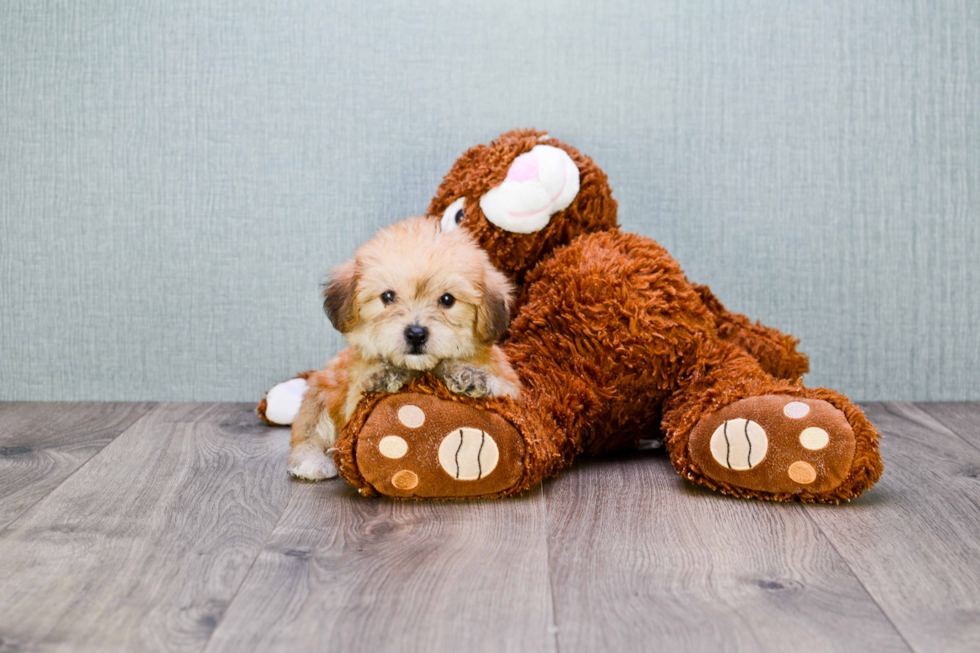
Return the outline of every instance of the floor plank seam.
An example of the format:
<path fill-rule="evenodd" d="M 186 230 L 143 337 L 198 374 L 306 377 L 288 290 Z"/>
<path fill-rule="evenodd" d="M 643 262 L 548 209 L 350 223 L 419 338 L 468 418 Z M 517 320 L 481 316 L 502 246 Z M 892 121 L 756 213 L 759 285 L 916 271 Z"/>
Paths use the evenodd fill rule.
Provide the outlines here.
<path fill-rule="evenodd" d="M 952 433 L 960 440 L 964 442 L 972 448 L 980 452 L 980 447 L 969 439 L 959 433 L 959 431 L 955 427 L 944 421 L 942 417 L 926 410 L 918 403 L 911 403 L 912 406 L 937 422 Z"/>
<path fill-rule="evenodd" d="M 767 648 L 778 651 L 790 640 L 812 649 L 886 651 L 979 650 L 977 557 L 980 528 L 978 465 L 980 402 L 862 402 L 881 434 L 887 475 L 864 498 L 844 505 L 764 504 L 722 498 L 679 478 L 666 458 L 638 456 L 588 462 L 538 486 L 539 500 L 479 504 L 479 509 L 425 502 L 384 505 L 361 498 L 342 481 L 318 487 L 292 481 L 281 466 L 289 435 L 254 422 L 250 406 L 146 402 L 121 408 L 67 407 L 48 417 L 45 405 L 19 411 L 10 420 L 8 443 L 31 453 L 0 486 L 20 490 L 20 478 L 36 485 L 0 516 L 0 649 L 71 646 L 75 650 L 98 650 L 142 643 L 189 651 L 333 649 L 345 641 L 365 650 L 388 650 L 394 641 L 431 650 L 609 650 Z M 312 522 L 333 525 L 310 532 Z"/>
<path fill-rule="evenodd" d="M 872 594 L 865 583 L 857 573 L 846 558 L 841 553 L 834 542 L 820 526 L 810 513 L 808 506 L 802 506 L 804 515 L 817 530 L 830 546 L 841 561 L 845 565 L 852 576 L 862 588 L 869 599 L 875 605 L 898 636 L 905 644 L 909 651 L 917 652 L 918 650 L 911 644 L 885 609 Z"/>
<path fill-rule="evenodd" d="M 276 530 L 283 517 L 287 512 L 290 505 L 295 495 L 296 486 L 296 482 L 291 482 L 291 487 L 290 496 L 282 511 L 266 537 L 262 545 L 257 551 L 246 573 L 243 577 L 215 625 L 204 644 L 200 650 L 202 653 L 206 651 L 215 634 L 218 630 L 224 620 L 225 616 L 231 608 L 238 595 L 251 573 L 258 559 L 264 551 Z"/>
<path fill-rule="evenodd" d="M 36 506 L 42 502 L 65 483 L 101 455 L 113 442 L 131 429 L 135 427 L 157 410 L 160 405 L 158 402 L 148 402 L 151 407 L 141 416 L 126 428 L 122 430 L 112 437 L 109 442 L 98 451 L 49 490 L 11 519 L 0 526 L 0 533 L 5 531 Z"/>
<path fill-rule="evenodd" d="M 557 610 L 552 573 L 551 554 L 550 521 L 548 509 L 548 503 L 546 495 L 546 489 L 542 484 L 541 491 L 541 500 L 545 518 L 544 527 L 545 546 L 546 554 L 548 589 L 551 601 L 551 623 L 547 634 L 551 636 L 553 646 L 556 653 L 560 653 L 559 635 L 560 629 L 557 617 Z"/>

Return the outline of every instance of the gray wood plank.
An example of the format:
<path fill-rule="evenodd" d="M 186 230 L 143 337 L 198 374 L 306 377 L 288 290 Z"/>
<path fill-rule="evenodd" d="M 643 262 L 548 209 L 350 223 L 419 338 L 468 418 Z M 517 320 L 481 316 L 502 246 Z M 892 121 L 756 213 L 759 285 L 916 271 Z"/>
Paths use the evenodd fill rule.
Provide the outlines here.
<path fill-rule="evenodd" d="M 980 450 L 980 403 L 956 402 L 937 402 L 933 403 L 918 403 L 914 406 L 927 413 L 976 448 Z"/>
<path fill-rule="evenodd" d="M 889 621 L 799 505 L 733 499 L 693 486 L 679 477 L 661 452 L 649 452 L 620 458 L 584 461 L 547 487 L 551 575 L 560 650 L 564 653 L 575 651 L 832 651 L 855 650 L 898 651 L 909 650 Z"/>
<path fill-rule="evenodd" d="M 805 508 L 906 639 L 917 651 L 980 651 L 980 452 L 913 404 L 888 403 L 862 406 L 883 435 L 882 448 L 886 471 L 878 485 L 846 510 L 817 506 Z"/>
<path fill-rule="evenodd" d="M 340 480 L 314 485 L 302 484 L 211 640 L 208 652 L 337 650 L 346 652 L 365 651 L 540 651 L 553 649 L 554 639 L 548 629 L 552 616 L 548 583 L 544 509 L 540 490 L 518 499 L 445 503 L 363 499 Z"/>
<path fill-rule="evenodd" d="M 50 492 L 116 437 L 153 407 L 151 403 L 0 403 L 0 527 L 7 524 Z"/>
<path fill-rule="evenodd" d="M 97 651 L 126 650 L 199 651 L 203 647 L 288 501 L 291 488 L 283 468 L 289 433 L 260 424 L 250 405 L 159 405 L 105 448 L 85 466 L 11 524 L 0 541 L 0 641 L 11 650 Z"/>

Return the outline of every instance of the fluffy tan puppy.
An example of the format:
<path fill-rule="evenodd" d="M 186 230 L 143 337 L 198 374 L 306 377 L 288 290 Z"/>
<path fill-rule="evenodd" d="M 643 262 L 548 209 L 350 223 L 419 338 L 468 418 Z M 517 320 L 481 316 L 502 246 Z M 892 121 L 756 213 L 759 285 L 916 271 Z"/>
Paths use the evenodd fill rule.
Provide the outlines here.
<path fill-rule="evenodd" d="M 307 380 L 308 387 L 293 425 L 288 470 L 293 476 L 316 481 L 337 474 L 328 452 L 365 392 L 393 392 L 426 371 L 442 379 L 452 392 L 474 396 L 519 396 L 521 388 L 517 375 L 494 341 L 507 330 L 513 296 L 512 286 L 465 230 L 442 231 L 439 220 L 418 216 L 393 224 L 356 250 L 355 257 L 332 271 L 324 289 L 324 307 L 334 327 L 346 335 L 349 346 Z"/>

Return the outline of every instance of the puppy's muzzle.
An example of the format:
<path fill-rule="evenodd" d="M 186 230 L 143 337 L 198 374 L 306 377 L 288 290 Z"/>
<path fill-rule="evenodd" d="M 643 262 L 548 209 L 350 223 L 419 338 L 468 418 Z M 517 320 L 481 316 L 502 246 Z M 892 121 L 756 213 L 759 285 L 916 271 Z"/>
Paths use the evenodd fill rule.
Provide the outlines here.
<path fill-rule="evenodd" d="M 429 333 L 428 328 L 418 325 L 411 325 L 406 328 L 404 332 L 404 337 L 410 348 L 410 354 L 422 354 L 424 351 L 424 346 L 428 339 Z"/>

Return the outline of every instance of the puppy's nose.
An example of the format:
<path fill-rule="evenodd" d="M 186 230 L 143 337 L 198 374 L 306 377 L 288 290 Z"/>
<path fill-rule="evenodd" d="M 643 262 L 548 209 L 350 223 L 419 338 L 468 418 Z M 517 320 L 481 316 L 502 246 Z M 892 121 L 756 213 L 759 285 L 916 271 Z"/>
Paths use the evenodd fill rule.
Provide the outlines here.
<path fill-rule="evenodd" d="M 428 338 L 429 332 L 427 328 L 417 325 L 412 325 L 405 329 L 404 335 L 407 342 L 414 347 L 420 347 L 425 344 Z"/>

